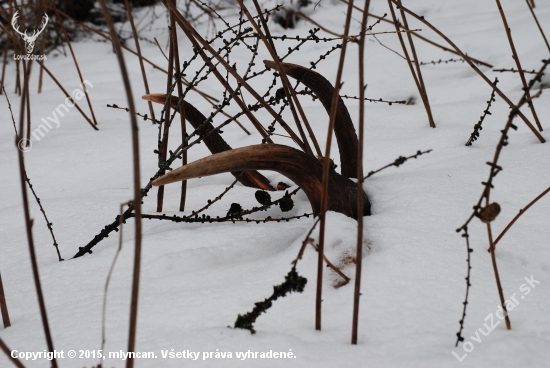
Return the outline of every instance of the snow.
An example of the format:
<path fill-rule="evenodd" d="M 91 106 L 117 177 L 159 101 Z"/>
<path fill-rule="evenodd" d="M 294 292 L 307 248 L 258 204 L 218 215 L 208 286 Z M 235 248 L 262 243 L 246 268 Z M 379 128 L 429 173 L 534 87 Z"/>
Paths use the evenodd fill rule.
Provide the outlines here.
<path fill-rule="evenodd" d="M 365 173 L 421 150 L 434 149 L 431 153 L 384 171 L 366 180 L 364 187 L 371 200 L 373 214 L 365 219 L 363 267 L 358 346 L 350 345 L 355 266 L 343 268 L 352 281 L 337 290 L 332 285 L 340 279 L 327 267 L 324 280 L 322 332 L 314 329 L 314 318 L 317 253 L 309 246 L 296 270 L 309 281 L 303 293 L 280 298 L 255 324 L 256 334 L 227 327 L 272 292 L 272 286 L 282 283 L 314 220 L 310 217 L 287 222 L 191 224 L 144 220 L 143 247 L 136 350 L 154 352 L 159 358 L 135 360 L 138 367 L 258 367 L 361 367 L 546 367 L 550 358 L 550 260 L 548 256 L 550 197 L 544 197 L 519 219 L 498 245 L 496 253 L 505 299 L 516 293 L 519 303 L 510 313 L 512 330 L 508 332 L 502 322 L 487 336 L 475 333 L 496 313 L 499 302 L 488 246 L 486 226 L 475 218 L 469 227 L 472 255 L 472 282 L 463 335 L 473 348 L 461 362 L 451 353 L 463 358 L 470 345 L 454 347 L 464 300 L 467 265 L 465 241 L 455 230 L 465 222 L 481 194 L 491 160 L 510 109 L 498 96 L 473 147 L 464 147 L 490 96 L 491 88 L 463 62 L 422 66 L 422 70 L 437 128 L 429 128 L 424 108 L 404 60 L 369 38 L 365 52 L 367 97 L 402 100 L 415 97 L 416 105 L 365 104 Z M 118 232 L 93 247 L 93 254 L 76 259 L 69 259 L 120 212 L 120 204 L 132 199 L 132 160 L 128 113 L 108 108 L 106 104 L 128 106 L 112 46 L 92 36 L 73 44 L 84 77 L 94 85 L 89 89 L 100 131 L 94 131 L 73 107 L 40 141 L 32 139 L 33 147 L 25 156 L 28 174 L 52 223 L 65 262 L 59 262 L 37 204 L 31 199 L 34 240 L 53 341 L 56 350 L 96 350 L 101 348 L 101 320 L 105 281 L 118 245 Z M 17 156 L 12 123 L 2 95 L 0 134 L 0 216 L 2 247 L 0 266 L 12 327 L 0 330 L 0 337 L 11 349 L 33 352 L 47 350 L 32 276 L 22 209 Z M 496 5 L 492 2 L 464 1 L 407 0 L 404 5 L 422 15 L 471 56 L 492 64 L 495 69 L 515 67 Z M 496 177 L 491 197 L 503 209 L 492 225 L 494 238 L 523 207 L 550 185 L 548 143 L 541 144 L 521 120 L 516 118 L 517 131 L 513 131 L 498 163 L 505 169 Z M 134 236 L 133 219 L 125 225 L 123 247 L 111 279 L 107 299 L 105 352 L 127 351 Z M 525 2 L 502 0 L 524 70 L 538 69 L 548 53 Z M 356 221 L 337 213 L 327 214 L 326 255 L 335 264 L 356 251 Z M 66 98 L 46 75 L 42 94 L 37 94 L 38 69 L 34 64 L 30 83 L 33 128 Z M 188 181 L 187 214 L 203 206 L 233 182 L 233 176 L 225 174 Z M 139 118 L 140 131 L 142 187 L 157 170 L 157 127 Z M 233 201 L 248 209 L 256 205 L 253 189 L 237 185 L 207 211 L 208 216 L 224 216 Z M 346 4 L 326 1 L 307 13 L 327 28 L 341 33 Z M 47 66 L 70 92 L 80 84 L 71 56 L 48 55 Z M 320 145 L 324 147 L 328 117 L 318 101 L 301 98 Z M 523 94 L 518 73 L 494 73 L 489 67 L 479 67 L 491 80 L 498 76 L 500 89 L 515 103 Z M 253 133 L 249 137 L 233 123 L 224 128 L 224 137 L 234 148 L 260 143 L 261 138 L 245 117 L 238 119 Z M 138 111 L 148 113 L 138 61 L 129 52 L 125 54 Z M 349 45 L 342 94 L 357 95 L 357 46 Z M 307 65 L 335 43 L 307 43 L 287 61 Z M 546 89 L 534 103 L 544 129 L 542 136 L 549 141 L 550 97 Z M 419 60 L 426 61 L 458 57 L 416 40 Z M 164 204 L 165 214 L 178 214 L 180 185 L 167 185 Z M 167 45 L 166 18 L 161 16 L 142 35 Z M 293 352 L 294 359 L 237 359 L 236 352 Z M 18 122 L 20 98 L 15 95 L 14 61 L 7 68 L 6 87 Z M 146 64 L 151 93 L 166 91 L 166 75 Z M 316 70 L 334 83 L 339 52 L 333 52 Z M 550 3 L 538 0 L 535 10 L 543 29 L 550 33 Z M 197 361 L 161 358 L 161 350 L 202 352 Z M 90 367 L 99 363 L 97 358 L 58 359 L 59 367 Z M 272 35 L 305 35 L 312 26 L 300 20 L 297 29 L 286 31 L 272 23 Z M 145 56 L 164 68 L 167 64 L 155 45 L 140 43 Z M 299 191 L 290 216 L 312 211 L 304 193 Z M 211 77 L 199 87 L 209 94 L 219 96 L 223 88 Z M 210 105 L 193 92 L 187 99 L 207 116 Z M 143 213 L 155 214 L 156 189 L 144 199 Z M 441 44 L 445 43 L 423 25 L 409 18 L 410 27 L 423 29 L 421 34 Z M 242 74 L 249 60 L 247 52 L 230 54 Z M 188 152 L 190 162 L 210 154 L 202 143 Z M 387 46 L 402 52 L 395 34 L 376 36 Z M 232 352 L 232 359 L 203 359 L 203 352 Z M 180 33 L 181 61 L 191 55 L 189 41 Z M 373 1 L 372 12 L 379 15 L 388 12 L 386 1 Z M 531 276 L 539 282 L 527 295 L 519 289 Z M 357 100 L 345 101 L 356 124 L 358 119 Z M 104 367 L 124 367 L 122 359 L 105 359 Z M 283 216 L 277 207 L 251 217 Z M 261 61 L 270 57 L 262 45 L 255 70 L 262 70 Z M 270 82 L 270 75 L 251 84 L 263 91 Z M 263 172 L 274 183 L 289 180 L 274 172 Z M 44 359 L 24 362 L 27 367 L 47 367 Z M 272 121 L 264 110 L 255 114 L 265 126 Z M 175 123 L 170 146 L 175 149 L 180 133 Z M 280 54 L 296 42 L 276 42 Z M 392 31 L 392 26 L 383 22 L 372 31 Z M 0 367 L 11 366 L 5 355 L 0 354 Z M 334 142 L 332 158 L 339 164 L 338 148 Z M 357 33 L 360 23 L 352 20 L 352 33 Z M 288 139 L 275 137 L 275 142 L 291 145 Z M 523 112 L 533 122 L 531 112 L 524 107 Z M 87 112 L 85 99 L 78 103 Z M 206 23 L 198 29 L 207 33 Z M 284 193 L 272 193 L 274 200 Z M 318 240 L 318 228 L 311 236 Z M 228 111 L 238 111 L 233 103 Z"/>

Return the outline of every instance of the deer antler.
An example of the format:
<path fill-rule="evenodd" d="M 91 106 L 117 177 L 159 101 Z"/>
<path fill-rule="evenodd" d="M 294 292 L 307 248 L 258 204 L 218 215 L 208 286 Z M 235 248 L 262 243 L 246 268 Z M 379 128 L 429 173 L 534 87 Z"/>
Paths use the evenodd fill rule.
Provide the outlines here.
<path fill-rule="evenodd" d="M 217 131 L 212 132 L 215 128 L 209 123 L 203 124 L 207 119 L 204 115 L 193 106 L 184 100 L 183 103 L 186 119 L 194 128 L 198 130 L 199 135 L 204 137 L 204 143 L 213 154 L 227 151 L 232 149 L 219 134 Z M 250 171 L 232 171 L 232 173 L 243 185 L 264 190 L 271 191 L 275 190 L 264 176 L 256 171 L 252 170 Z M 167 94 L 149 94 L 141 97 L 145 100 L 155 102 L 160 104 L 164 104 L 167 98 Z M 170 100 L 171 108 L 179 112 L 178 103 L 179 97 L 172 95 Z"/>
<path fill-rule="evenodd" d="M 275 144 L 262 144 L 229 150 L 207 157 L 181 167 L 170 172 L 153 181 L 153 186 L 158 186 L 194 178 L 238 170 L 270 170 L 278 172 L 293 181 L 304 190 L 311 204 L 314 215 L 318 215 L 321 207 L 322 177 L 322 164 L 314 157 L 296 149 L 287 146 Z M 328 209 L 339 212 L 353 218 L 357 218 L 357 184 L 331 170 L 329 177 Z M 363 216 L 370 215 L 370 202 L 364 192 L 364 203 Z"/>
<path fill-rule="evenodd" d="M 350 178 L 357 178 L 357 172 L 358 139 L 349 112 L 340 96 L 338 102 L 334 130 L 339 148 L 341 163 L 341 172 L 343 176 Z M 299 81 L 312 90 L 321 102 L 329 115 L 331 107 L 334 88 L 330 82 L 320 74 L 314 71 L 296 64 L 286 63 L 280 63 L 285 73 L 289 76 Z M 277 70 L 276 65 L 273 61 L 263 60 L 264 64 L 273 69 Z"/>

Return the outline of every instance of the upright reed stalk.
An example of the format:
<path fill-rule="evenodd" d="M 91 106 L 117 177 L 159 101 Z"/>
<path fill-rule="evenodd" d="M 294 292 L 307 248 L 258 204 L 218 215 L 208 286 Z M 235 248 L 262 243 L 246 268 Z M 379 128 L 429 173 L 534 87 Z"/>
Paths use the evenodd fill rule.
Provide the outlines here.
<path fill-rule="evenodd" d="M 30 212 L 27 193 L 27 189 L 25 184 L 26 174 L 23 150 L 18 149 L 19 169 L 20 178 L 23 201 L 24 216 L 26 225 L 26 229 L 32 268 L 34 281 L 37 294 L 42 321 L 48 349 L 53 355 L 54 348 L 49 326 L 44 298 L 41 285 L 32 231 L 32 225 L 33 221 L 30 216 Z M 29 93 L 29 80 L 25 61 L 22 61 L 24 74 L 21 103 L 19 125 L 19 131 L 16 142 L 20 142 L 23 138 L 24 124 L 24 114 L 26 102 L 26 94 Z M 51 364 L 52 368 L 57 368 L 57 362 L 54 356 Z"/>
<path fill-rule="evenodd" d="M 0 310 L 3 322 L 4 328 L 7 328 L 11 326 L 11 322 L 9 316 L 9 314 L 6 301 L 1 274 L 0 275 Z"/>
<path fill-rule="evenodd" d="M 129 0 L 125 0 L 125 4 L 128 16 L 129 21 L 131 26 L 132 32 L 135 42 L 136 50 L 138 57 L 141 72 L 144 84 L 145 92 L 146 94 L 150 94 L 146 72 L 144 66 L 138 34 L 135 25 L 132 12 L 130 5 Z M 156 121 L 153 106 L 151 101 L 148 101 L 148 105 L 151 117 L 153 121 Z"/>
<path fill-rule="evenodd" d="M 416 73 L 421 89 L 421 94 L 426 111 L 428 116 L 430 127 L 435 128 L 435 124 L 432 113 L 427 93 L 427 90 L 423 80 L 418 58 L 412 37 L 411 32 L 406 32 L 414 62 L 416 69 Z M 406 13 L 401 10 L 400 11 L 403 21 L 403 25 L 405 28 L 405 30 L 410 30 L 406 17 Z M 398 0 L 398 1 L 401 6 L 401 0 Z"/>
<path fill-rule="evenodd" d="M 507 21 L 505 14 L 501 5 L 500 0 L 496 0 L 497 6 L 499 10 L 504 26 L 510 46 L 522 83 L 523 87 L 527 94 L 528 101 L 528 105 L 532 113 L 539 131 L 543 130 L 533 104 L 530 93 L 528 88 L 526 79 L 520 61 L 519 57 L 516 51 L 515 47 Z"/>
<path fill-rule="evenodd" d="M 318 253 L 317 276 L 316 301 L 315 326 L 316 330 L 321 330 L 322 294 L 324 242 L 326 223 L 326 213 L 328 206 L 328 192 L 331 146 L 336 114 L 338 105 L 339 93 L 342 83 L 342 78 L 345 56 L 347 48 L 350 24 L 353 7 L 353 0 L 350 0 L 348 5 L 344 30 L 344 38 L 343 38 L 337 73 L 332 100 L 327 135 L 323 165 L 322 187 L 320 213 L 319 212 L 320 222 L 319 247 Z M 358 217 L 362 217 L 363 209 L 358 213 Z"/>
<path fill-rule="evenodd" d="M 358 337 L 358 330 L 359 308 L 361 284 L 363 237 L 363 218 L 361 210 L 363 207 L 363 157 L 364 135 L 364 96 L 365 92 L 364 73 L 364 53 L 368 14 L 368 10 L 370 5 L 370 0 L 365 0 L 364 8 L 361 25 L 361 30 L 359 38 L 359 59 L 358 63 L 359 69 L 359 115 L 357 173 L 357 207 L 357 211 L 358 215 L 357 220 L 358 225 L 357 230 L 356 259 L 356 266 L 353 307 L 352 326 L 352 332 L 351 343 L 356 345 Z"/>
<path fill-rule="evenodd" d="M 511 329 L 511 323 L 508 314 L 503 291 L 498 270 L 497 264 L 494 244 L 492 234 L 491 226 L 490 222 L 487 222 L 487 228 L 488 238 L 490 246 L 491 260 L 495 277 L 498 292 L 502 308 L 504 312 L 506 328 L 509 330 Z M 489 203 L 489 195 L 486 196 L 486 205 L 490 204 Z"/>
<path fill-rule="evenodd" d="M 533 17 L 542 36 L 549 51 L 550 53 L 550 45 L 540 24 L 533 9 L 535 6 L 534 7 L 534 2 L 532 2 L 532 6 L 529 0 L 526 0 L 528 6 Z"/>
<path fill-rule="evenodd" d="M 20 368 L 24 368 L 24 365 L 16 358 L 12 357 L 11 352 L 12 354 L 12 350 L 4 343 L 2 339 L 0 339 L 0 348 L 12 362 L 16 367 Z"/>
<path fill-rule="evenodd" d="M 172 82 L 174 58 L 174 44 L 173 40 L 175 23 L 173 13 L 169 12 L 170 31 L 169 38 L 169 55 L 168 62 L 167 85 L 166 90 L 167 98 L 170 99 L 172 94 Z M 159 149 L 159 162 L 165 162 L 167 157 L 170 125 L 171 125 L 170 112 L 171 105 L 168 102 L 165 106 L 162 130 L 162 137 Z M 164 186 L 159 186 L 157 194 L 157 212 L 162 212 L 163 208 L 163 203 L 165 188 Z M 164 174 L 166 170 L 162 169 L 162 174 Z"/>
<path fill-rule="evenodd" d="M 173 16 L 171 16 L 171 31 L 173 47 L 173 51 L 175 71 L 177 78 L 176 82 L 178 91 L 179 98 L 183 98 L 184 93 L 183 91 L 181 71 L 177 33 L 175 21 Z M 182 144 L 186 145 L 186 118 L 184 105 L 182 102 L 179 106 L 180 123 L 181 129 Z M 185 209 L 187 186 L 187 180 L 183 180 L 181 183 L 181 189 L 179 211 L 184 211 Z M 182 166 L 186 165 L 188 161 L 188 154 L 187 150 L 184 150 L 182 156 Z M 173 0 L 174 4 L 175 6 L 175 0 Z"/>
<path fill-rule="evenodd" d="M 430 127 L 435 128 L 435 124 L 432 117 L 431 110 L 427 96 L 423 82 L 421 78 L 420 70 L 412 41 L 409 34 L 409 39 L 412 50 L 414 53 L 413 55 L 416 66 L 416 71 L 413 65 L 413 62 L 410 57 L 402 36 L 401 32 L 399 32 L 400 25 L 390 0 L 388 0 L 388 3 L 398 38 L 403 50 L 409 69 L 414 80 L 422 100 L 428 116 L 429 122 Z M 404 18 L 405 14 L 401 9 L 401 13 L 404 20 L 404 29 L 408 30 L 409 29 Z"/>
<path fill-rule="evenodd" d="M 63 24 L 62 18 L 60 16 L 57 10 L 57 8 L 53 0 L 50 0 L 52 8 L 56 14 L 56 17 L 58 20 L 59 25 L 64 34 L 65 38 L 73 59 L 76 69 L 80 79 L 82 88 L 85 94 L 88 105 L 90 110 L 94 125 L 98 124 L 96 119 L 89 95 L 84 83 L 84 79 L 81 72 L 78 62 L 68 35 Z"/>
<path fill-rule="evenodd" d="M 135 213 L 135 237 L 134 266 L 131 301 L 128 345 L 127 352 L 134 352 L 137 326 L 137 318 L 139 294 L 139 288 L 142 238 L 141 203 L 140 164 L 138 126 L 135 113 L 134 101 L 129 78 L 123 55 L 122 49 L 114 25 L 112 18 L 106 4 L 106 0 L 100 0 L 100 4 L 110 32 L 113 45 L 115 49 L 121 72 L 128 101 L 128 105 L 130 112 L 133 159 L 134 198 L 132 203 Z M 126 367 L 131 368 L 134 366 L 134 357 L 130 356 L 127 360 Z"/>

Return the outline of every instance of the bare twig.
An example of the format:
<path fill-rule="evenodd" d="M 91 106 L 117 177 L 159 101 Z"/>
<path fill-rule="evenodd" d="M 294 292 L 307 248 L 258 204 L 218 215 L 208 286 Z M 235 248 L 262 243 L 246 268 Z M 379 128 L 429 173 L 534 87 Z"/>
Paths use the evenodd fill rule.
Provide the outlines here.
<path fill-rule="evenodd" d="M 295 266 L 296 266 L 299 260 L 301 260 L 306 247 L 307 247 L 308 241 L 309 240 L 312 233 L 321 219 L 318 216 L 317 218 L 312 226 L 309 231 L 304 240 L 297 256 L 291 263 Z"/>
<path fill-rule="evenodd" d="M 348 284 L 351 279 L 342 272 L 338 267 L 334 266 L 326 256 L 327 255 L 323 255 L 323 258 L 327 265 L 329 267 L 344 280 L 339 286 L 343 286 L 347 284 Z M 306 243 L 311 245 L 318 253 L 319 251 L 317 244 L 316 246 L 313 239 L 309 238 L 310 239 L 307 239 Z"/>
<path fill-rule="evenodd" d="M 533 205 L 540 199 L 545 196 L 549 191 L 550 193 L 550 187 L 549 187 L 538 196 L 530 202 L 527 206 L 522 209 L 520 209 L 518 213 L 513 219 L 498 236 L 493 243 L 493 248 L 497 246 L 496 245 L 507 232 L 522 215 Z M 490 248 L 487 250 L 490 251 Z"/>
<path fill-rule="evenodd" d="M 53 232 L 53 224 L 49 220 L 39 198 L 34 190 L 34 189 L 25 171 L 25 176 L 27 184 L 33 195 L 42 213 L 53 240 L 53 244 L 56 249 L 59 261 L 61 261 L 64 259 L 61 256 L 55 236 Z M 13 114 L 10 102 L 4 87 L 2 85 L 2 89 L 5 95 L 11 115 L 16 137 L 18 136 L 18 134 L 14 119 L 13 118 Z M 19 149 L 22 149 L 24 147 L 19 146 Z M 18 142 L 18 145 L 23 144 L 20 142 Z"/>
<path fill-rule="evenodd" d="M 413 158 L 415 159 L 420 156 L 424 154 L 430 153 L 432 150 L 430 149 L 426 151 L 417 151 L 417 153 L 408 157 L 405 157 L 401 156 L 398 158 L 393 162 L 381 168 L 374 171 L 370 171 L 367 176 L 366 176 L 362 179 L 364 180 L 385 169 L 394 166 L 398 167 L 402 164 L 409 159 Z"/>
<path fill-rule="evenodd" d="M 465 341 L 462 336 L 462 332 L 464 327 L 464 323 L 466 312 L 468 302 L 469 290 L 471 286 L 471 254 L 473 250 L 470 246 L 469 241 L 469 237 L 467 225 L 461 229 L 463 232 L 462 237 L 464 237 L 466 241 L 467 255 L 467 275 L 465 279 L 466 281 L 466 288 L 465 299 L 463 303 L 463 310 L 462 315 L 460 321 L 459 319 L 460 328 L 457 334 L 457 338 L 456 342 L 455 347 L 458 346 L 459 342 Z"/>

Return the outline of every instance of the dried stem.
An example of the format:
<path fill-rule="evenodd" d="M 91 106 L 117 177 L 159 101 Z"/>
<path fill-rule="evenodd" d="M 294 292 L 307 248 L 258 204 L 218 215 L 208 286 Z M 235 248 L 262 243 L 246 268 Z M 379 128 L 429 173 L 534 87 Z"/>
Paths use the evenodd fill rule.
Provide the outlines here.
<path fill-rule="evenodd" d="M 0 310 L 3 322 L 4 328 L 7 328 L 11 326 L 11 324 L 6 300 L 5 295 L 2 279 L 0 273 Z"/>
<path fill-rule="evenodd" d="M 323 163 L 322 190 L 321 195 L 321 204 L 319 216 L 320 220 L 319 251 L 317 273 L 316 303 L 315 326 L 316 330 L 321 330 L 322 294 L 324 242 L 325 237 L 326 219 L 326 212 L 328 208 L 330 156 L 332 139 L 338 103 L 344 64 L 347 47 L 350 24 L 353 7 L 353 0 L 350 0 L 348 5 L 344 30 L 344 36 L 342 44 L 334 91 L 332 100 L 325 152 Z M 363 212 L 358 212 L 357 215 L 359 217 L 363 216 Z M 361 191 L 358 195 L 363 195 Z"/>
<path fill-rule="evenodd" d="M 31 143 L 30 144 L 31 126 L 31 118 L 30 97 L 30 93 L 26 93 L 26 115 L 27 119 L 26 136 L 26 147 L 30 147 Z M 32 60 L 28 60 L 30 61 L 26 64 L 28 69 L 27 74 L 29 74 L 29 79 L 30 77 L 32 64 Z"/>
<path fill-rule="evenodd" d="M 526 2 L 537 25 L 542 36 L 549 51 L 550 53 L 550 45 L 540 24 L 533 9 L 535 7 L 534 2 L 534 0 L 531 0 L 531 2 L 530 4 L 530 0 L 526 0 Z"/>
<path fill-rule="evenodd" d="M 119 39 L 118 39 L 112 18 L 106 4 L 106 0 L 100 0 L 101 7 L 110 31 L 112 42 L 115 49 L 128 100 L 128 104 L 130 111 L 133 159 L 134 189 L 134 198 L 132 203 L 135 213 L 135 239 L 134 262 L 134 269 L 132 285 L 132 292 L 130 314 L 129 338 L 127 352 L 135 352 L 135 342 L 136 336 L 140 273 L 141 255 L 142 230 L 141 221 L 141 199 L 140 170 L 139 147 L 138 126 L 135 115 L 134 101 L 129 78 L 124 59 Z M 129 356 L 125 367 L 130 368 L 134 367 L 134 356 Z"/>
<path fill-rule="evenodd" d="M 70 95 L 61 84 L 49 70 L 43 63 L 43 61 L 41 61 L 37 60 L 37 61 L 46 72 L 57 85 L 65 95 L 77 109 L 91 126 L 95 129 L 93 130 L 99 130 L 99 129 L 89 118 L 85 113 L 72 98 Z"/>
<path fill-rule="evenodd" d="M 297 256 L 291 263 L 295 266 L 297 265 L 298 261 L 302 259 L 304 251 L 307 246 L 309 240 L 312 233 L 321 219 L 318 216 L 317 218 L 308 232 L 304 240 Z"/>
<path fill-rule="evenodd" d="M 512 329 L 511 328 L 511 324 L 506 307 L 504 295 L 501 283 L 497 265 L 494 245 L 492 237 L 491 225 L 489 221 L 486 223 L 487 228 L 488 238 L 490 246 L 491 260 L 495 277 L 498 292 L 502 308 L 504 312 L 503 313 L 505 317 L 505 323 L 508 330 Z M 489 205 L 489 197 L 487 194 L 486 200 L 486 204 Z"/>
<path fill-rule="evenodd" d="M 0 337 L 0 349 L 2 349 L 2 350 L 15 366 L 19 368 L 24 368 L 24 365 L 16 358 L 15 358 L 11 355 L 12 351 L 12 350 L 8 348 L 8 346 L 4 343 L 2 339 Z"/>
<path fill-rule="evenodd" d="M 412 39 L 411 32 L 406 32 L 407 36 L 416 68 L 416 73 L 421 89 L 421 96 L 428 116 L 430 127 L 434 128 L 436 127 L 434 122 L 426 88 L 423 79 L 415 47 Z M 403 24 L 406 30 L 410 29 L 408 25 L 405 13 L 401 9 L 400 12 L 403 19 Z M 401 6 L 401 0 L 398 0 L 398 1 Z"/>
<path fill-rule="evenodd" d="M 417 153 L 413 155 L 406 157 L 401 156 L 394 161 L 394 162 L 390 163 L 379 169 L 374 171 L 370 171 L 367 176 L 366 176 L 362 179 L 364 180 L 383 170 L 392 166 L 394 166 L 398 167 L 402 164 L 409 159 L 413 158 L 415 159 L 420 156 L 424 154 L 430 153 L 433 149 L 430 149 L 426 151 L 417 151 Z"/>
<path fill-rule="evenodd" d="M 550 193 L 550 187 L 549 187 L 538 196 L 530 202 L 527 206 L 522 209 L 520 209 L 518 213 L 513 219 L 498 236 L 494 242 L 493 243 L 493 248 L 497 246 L 496 245 L 507 232 L 522 215 L 533 205 L 540 199 L 545 196 L 549 191 Z M 491 250 L 489 247 L 488 251 L 490 252 Z"/>
<path fill-rule="evenodd" d="M 169 131 L 171 123 L 170 114 L 171 104 L 166 102 L 164 110 L 164 117 L 160 122 L 165 124 L 159 127 L 159 135 L 162 128 L 163 128 L 162 138 L 159 149 L 158 158 L 159 162 L 165 162 L 167 156 L 169 136 Z M 167 82 L 166 93 L 169 99 L 171 98 L 172 88 L 172 79 L 174 64 L 174 44 L 173 40 L 175 28 L 174 16 L 172 12 L 169 12 L 170 31 L 169 40 L 169 50 L 168 65 Z M 163 208 L 163 203 L 165 188 L 164 186 L 159 186 L 157 194 L 157 212 L 162 212 Z M 162 174 L 164 174 L 166 170 L 162 169 Z"/>
<path fill-rule="evenodd" d="M 459 321 L 460 327 L 459 332 L 456 334 L 457 336 L 455 347 L 458 346 L 459 342 L 463 341 L 462 332 L 464 327 L 464 323 L 466 312 L 468 302 L 469 290 L 471 286 L 471 254 L 473 250 L 470 246 L 469 241 L 469 237 L 467 225 L 462 228 L 463 233 L 461 237 L 464 237 L 466 241 L 467 255 L 467 275 L 465 279 L 466 281 L 466 288 L 465 299 L 463 303 L 463 310 L 461 318 Z"/>
<path fill-rule="evenodd" d="M 116 264 L 118 257 L 122 249 L 123 237 L 123 207 L 130 204 L 132 201 L 120 204 L 120 213 L 119 220 L 120 218 L 119 227 L 119 244 L 107 276 L 104 289 L 104 293 L 102 311 L 102 335 L 101 350 L 104 351 L 104 347 L 106 340 L 106 314 L 107 296 L 109 284 L 111 279 L 112 273 Z M 101 367 L 101 364 L 98 366 Z"/>
<path fill-rule="evenodd" d="M 0 82 L 2 87 L 3 88 L 5 84 L 5 73 L 7 62 L 7 56 L 9 49 L 9 44 L 10 38 L 8 37 L 6 37 L 3 54 L 3 64 L 2 69 L 1 78 Z M 0 95 L 2 92 L 3 91 L 0 91 Z"/>
<path fill-rule="evenodd" d="M 466 143 L 465 146 L 471 146 L 475 140 L 479 137 L 479 131 L 482 130 L 482 123 L 487 115 L 491 115 L 490 108 L 492 104 L 495 100 L 495 91 L 494 88 L 491 92 L 491 94 L 490 98 L 487 102 L 487 106 L 479 120 L 478 123 L 475 124 L 474 129 L 470 137 Z M 497 85 L 498 81 L 498 78 L 495 78 L 494 84 Z"/>
<path fill-rule="evenodd" d="M 132 32 L 135 42 L 136 50 L 140 66 L 142 77 L 144 83 L 145 93 L 148 94 L 150 93 L 148 83 L 146 72 L 144 66 L 138 34 L 135 26 L 132 11 L 130 5 L 129 0 L 125 0 L 125 3 L 129 21 L 131 26 Z M 152 102 L 148 101 L 149 111 L 153 121 L 156 121 L 153 107 Z"/>
<path fill-rule="evenodd" d="M 63 258 L 61 257 L 57 242 L 55 236 L 53 232 L 53 224 L 49 220 L 39 198 L 36 193 L 25 171 L 25 179 L 29 188 L 31 191 L 42 213 L 53 240 L 53 244 L 56 249 L 59 261 L 63 261 Z M 2 85 L 2 89 L 5 95 L 11 115 L 16 137 L 18 136 L 18 133 L 14 119 L 10 101 L 5 90 Z M 19 141 L 18 144 L 22 144 Z M 23 147 L 19 147 L 20 149 Z"/>
<path fill-rule="evenodd" d="M 90 110 L 94 125 L 97 125 L 97 122 L 88 92 L 85 86 L 84 81 L 78 62 L 68 35 L 66 31 L 54 1 L 50 0 L 51 6 L 55 13 L 58 20 L 59 25 L 64 34 L 65 38 L 73 59 L 76 69 L 80 79 L 82 88 L 85 94 L 88 105 Z"/>
<path fill-rule="evenodd" d="M 18 149 L 19 169 L 20 178 L 23 201 L 23 205 L 27 236 L 35 286 L 37 294 L 44 331 L 49 352 L 54 353 L 54 348 L 49 326 L 44 298 L 41 286 L 39 273 L 32 231 L 32 225 L 33 221 L 30 216 L 30 212 L 26 187 L 25 184 L 26 174 L 23 150 Z M 22 92 L 19 127 L 19 133 L 16 142 L 20 142 L 23 137 L 25 104 L 26 100 L 26 94 L 29 93 L 29 76 L 26 72 L 25 62 L 23 60 L 24 76 L 24 80 Z M 57 368 L 57 362 L 54 356 L 51 362 L 52 368 Z"/>
<path fill-rule="evenodd" d="M 43 73 L 44 69 L 42 65 L 40 66 L 39 75 L 38 88 L 37 92 L 39 95 L 42 91 L 43 81 Z M 41 50 L 42 54 L 45 54 L 46 44 L 46 35 L 42 34 L 44 35 L 41 35 Z"/>
<path fill-rule="evenodd" d="M 527 88 L 527 83 L 520 61 L 519 57 L 517 54 L 515 47 L 507 21 L 505 14 L 501 5 L 500 0 L 495 0 L 500 13 L 504 26 L 507 35 L 511 50 L 513 54 L 513 58 L 515 61 L 522 83 L 523 87 L 527 94 L 528 101 L 528 105 L 532 113 L 539 131 L 543 130 L 533 104 L 531 100 L 530 92 Z"/>
<path fill-rule="evenodd" d="M 342 272 L 338 267 L 334 266 L 326 256 L 327 255 L 323 255 L 323 258 L 329 268 L 330 268 L 344 280 L 339 286 L 340 287 L 345 285 L 348 284 L 351 279 Z M 316 245 L 315 244 L 313 239 L 309 238 L 308 240 L 307 238 L 306 244 L 310 244 L 315 250 L 315 251 L 319 252 L 318 246 Z"/>
<path fill-rule="evenodd" d="M 414 60 L 416 67 L 416 72 L 403 39 L 402 35 L 398 32 L 400 27 L 399 23 L 400 23 L 396 16 L 394 9 L 390 0 L 388 0 L 388 5 L 390 9 L 400 44 L 401 44 L 409 69 L 417 87 L 418 91 L 420 95 L 427 113 L 430 127 L 435 128 L 435 124 L 432 117 L 431 110 L 427 96 L 423 82 L 421 78 L 420 69 L 417 59 L 414 47 L 410 38 L 410 33 L 408 33 L 409 37 L 409 41 L 413 54 Z M 401 9 L 401 14 L 403 18 L 405 30 L 409 28 L 406 22 L 405 14 Z M 399 3 L 400 6 L 400 0 Z"/>
<path fill-rule="evenodd" d="M 364 8 L 361 25 L 361 35 L 359 39 L 359 57 L 358 61 L 359 73 L 359 123 L 357 165 L 357 183 L 358 193 L 363 192 L 363 160 L 364 138 L 364 96 L 365 92 L 364 69 L 365 31 L 367 27 L 368 11 L 370 4 L 370 0 L 365 0 Z M 351 344 L 356 345 L 358 337 L 359 306 L 361 293 L 361 279 L 363 251 L 363 216 L 358 216 L 357 221 L 358 225 L 357 230 L 356 257 L 356 266 L 354 292 L 352 322 L 352 329 Z M 357 200 L 358 209 L 363 207 L 363 200 L 362 196 L 358 195 Z"/>

